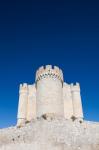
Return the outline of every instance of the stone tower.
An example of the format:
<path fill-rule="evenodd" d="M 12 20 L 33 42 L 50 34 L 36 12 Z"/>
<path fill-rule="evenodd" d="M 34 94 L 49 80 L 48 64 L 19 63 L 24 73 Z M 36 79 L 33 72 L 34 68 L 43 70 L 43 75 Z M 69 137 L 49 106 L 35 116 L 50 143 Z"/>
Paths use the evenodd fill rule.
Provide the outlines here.
<path fill-rule="evenodd" d="M 36 92 L 37 108 L 37 117 L 41 117 L 42 115 L 47 114 L 58 117 L 58 116 L 63 117 L 63 99 L 62 101 L 63 94 L 63 90 L 62 92 L 63 86 L 63 76 L 62 71 L 57 67 L 55 65 L 53 69 L 51 65 L 47 65 L 44 69 L 44 67 L 40 67 L 37 71 L 36 76 L 36 86 L 37 94 Z"/>
<path fill-rule="evenodd" d="M 73 103 L 72 99 L 71 86 L 69 84 L 65 83 L 63 85 L 63 95 L 64 109 L 64 116 L 66 119 L 70 119 L 71 117 L 72 115 L 73 117 Z"/>
<path fill-rule="evenodd" d="M 17 119 L 18 117 L 17 125 L 19 126 L 20 125 L 24 125 L 26 121 L 27 111 L 27 107 L 28 93 L 28 86 L 25 82 L 22 86 L 22 84 L 20 84 L 19 95 L 19 99 L 18 112 Z"/>
<path fill-rule="evenodd" d="M 76 118 L 81 119 L 83 118 L 83 114 L 82 105 L 80 91 L 80 87 L 79 83 L 76 83 L 76 85 L 71 84 L 71 91 L 72 95 L 73 109 L 73 114 Z"/>
<path fill-rule="evenodd" d="M 36 118 L 36 91 L 35 84 L 31 85 L 27 85 L 26 83 L 22 84 L 24 85 L 20 84 L 19 95 L 19 102 L 18 107 L 17 122 L 17 126 L 23 126 L 25 123 L 30 121 Z"/>
<path fill-rule="evenodd" d="M 46 65 L 45 67 L 41 67 L 37 70 L 36 75 L 35 83 L 30 85 L 29 85 L 25 83 L 20 85 L 19 96 L 18 114 L 17 117 L 17 126 L 22 126 L 27 122 L 29 122 L 34 119 L 46 116 L 53 118 L 53 117 L 57 118 L 61 118 L 70 119 L 73 117 L 76 117 L 74 118 L 83 120 L 83 114 L 81 98 L 80 91 L 80 87 L 79 83 L 76 83 L 76 85 L 70 84 L 65 83 L 63 80 L 63 74 L 61 70 L 56 66 L 52 67 L 51 65 Z"/>

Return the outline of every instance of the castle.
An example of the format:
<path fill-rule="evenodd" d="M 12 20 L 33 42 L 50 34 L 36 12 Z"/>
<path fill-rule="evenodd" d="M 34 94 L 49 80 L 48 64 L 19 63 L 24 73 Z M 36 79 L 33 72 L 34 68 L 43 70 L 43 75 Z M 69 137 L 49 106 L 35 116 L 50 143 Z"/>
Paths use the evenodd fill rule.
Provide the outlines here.
<path fill-rule="evenodd" d="M 39 118 L 43 116 L 49 117 L 51 119 L 55 117 L 57 118 L 61 118 L 70 119 L 73 117 L 77 118 L 75 119 L 83 120 L 83 114 L 81 98 L 80 91 L 80 87 L 79 83 L 73 84 L 68 84 L 64 82 L 62 70 L 60 69 L 56 66 L 52 67 L 51 65 L 46 65 L 45 67 L 41 67 L 37 70 L 36 75 L 35 83 L 31 85 L 29 85 L 26 83 L 20 84 L 19 95 L 19 101 L 17 119 L 17 126 L 21 126 L 25 125 L 26 122 L 29 122 L 33 120 L 34 119 Z"/>

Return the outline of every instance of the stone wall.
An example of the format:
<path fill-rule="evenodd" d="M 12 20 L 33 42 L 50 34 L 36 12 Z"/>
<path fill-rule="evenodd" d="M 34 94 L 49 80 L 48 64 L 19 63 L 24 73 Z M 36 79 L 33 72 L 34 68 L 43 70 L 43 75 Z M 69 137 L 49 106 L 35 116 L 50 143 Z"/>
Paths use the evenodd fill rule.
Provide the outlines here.
<path fill-rule="evenodd" d="M 18 126 L 22 126 L 27 122 L 31 121 L 32 119 L 36 119 L 37 117 L 41 117 L 42 115 L 46 115 L 50 117 L 62 117 L 66 119 L 69 119 L 73 117 L 81 119 L 83 119 L 83 112 L 81 98 L 80 91 L 80 87 L 79 83 L 76 83 L 76 85 L 72 84 L 68 84 L 63 81 L 63 75 L 62 70 L 55 66 L 53 67 L 50 65 L 46 65 L 45 67 L 43 66 L 41 67 L 37 70 L 36 75 L 35 84 L 29 85 L 25 83 L 20 85 L 19 96 L 18 116 L 17 117 L 18 119 L 17 124 Z"/>
<path fill-rule="evenodd" d="M 67 119 L 69 119 L 73 117 L 77 118 L 81 120 L 83 119 L 83 113 L 82 104 L 80 90 L 80 84 L 78 83 L 74 84 L 76 85 L 72 84 L 68 84 L 64 82 L 63 87 L 63 93 L 64 109 L 64 117 Z"/>
<path fill-rule="evenodd" d="M 4 129 L 0 130 L 0 150 L 22 150 L 20 149 L 27 150 L 99 150 L 99 123 L 84 121 L 82 123 L 77 120 L 73 121 L 71 120 L 59 119 L 55 119 L 51 121 L 45 120 L 42 117 L 41 119 L 35 120 L 25 126 L 21 128 L 11 127 L 13 128 Z"/>
<path fill-rule="evenodd" d="M 17 119 L 18 119 L 17 123 L 18 127 L 19 125 L 23 126 L 24 125 L 26 121 L 27 111 L 28 95 L 28 86 L 25 82 L 22 86 L 22 84 L 20 85 L 19 94 L 19 99 L 18 110 Z"/>
<path fill-rule="evenodd" d="M 73 112 L 73 104 L 72 97 L 71 88 L 69 84 L 65 83 L 63 85 L 63 95 L 64 109 L 64 115 L 65 119 L 69 119 L 74 115 Z"/>
<path fill-rule="evenodd" d="M 37 91 L 36 95 L 37 107 L 37 117 L 40 117 L 45 114 L 50 115 L 52 114 L 52 118 L 54 116 L 59 116 L 63 117 L 64 116 L 63 113 L 63 99 L 62 101 L 63 93 L 62 89 L 63 83 L 63 79 L 61 75 L 60 69 L 58 67 L 54 67 L 52 70 L 52 66 L 49 66 L 49 65 L 44 68 L 43 67 L 39 68 L 38 72 L 37 70 L 36 81 L 36 87 Z"/>
<path fill-rule="evenodd" d="M 80 92 L 80 87 L 79 83 L 76 83 L 76 85 L 71 84 L 72 100 L 73 104 L 73 114 L 76 118 L 81 119 L 83 119 L 83 115 L 82 104 Z"/>
<path fill-rule="evenodd" d="M 27 121 L 31 121 L 32 119 L 36 119 L 36 91 L 35 84 L 31 85 L 28 85 L 28 97 L 27 110 L 27 115 L 26 119 Z"/>
<path fill-rule="evenodd" d="M 26 122 L 31 121 L 31 120 L 36 118 L 36 91 L 35 84 L 31 85 L 29 85 L 26 83 L 22 84 L 24 85 L 20 84 L 19 95 L 19 102 L 18 107 L 17 122 L 17 126 L 23 126 Z"/>

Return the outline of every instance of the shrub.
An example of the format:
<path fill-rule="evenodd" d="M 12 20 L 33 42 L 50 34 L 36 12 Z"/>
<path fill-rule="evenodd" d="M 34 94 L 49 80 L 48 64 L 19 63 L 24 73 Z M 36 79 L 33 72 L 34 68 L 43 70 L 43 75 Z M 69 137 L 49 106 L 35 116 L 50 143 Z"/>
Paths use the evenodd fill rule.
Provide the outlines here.
<path fill-rule="evenodd" d="M 74 116 L 71 117 L 72 121 L 75 121 L 77 118 Z"/>

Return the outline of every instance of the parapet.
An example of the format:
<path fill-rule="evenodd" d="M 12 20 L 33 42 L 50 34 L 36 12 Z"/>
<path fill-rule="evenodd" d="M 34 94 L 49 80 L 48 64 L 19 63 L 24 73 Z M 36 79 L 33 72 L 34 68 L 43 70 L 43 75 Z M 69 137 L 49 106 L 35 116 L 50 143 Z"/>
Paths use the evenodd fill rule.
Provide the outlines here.
<path fill-rule="evenodd" d="M 78 82 L 75 84 L 71 83 L 70 88 L 71 86 L 71 92 L 76 92 L 74 91 L 79 92 L 80 92 L 80 84 Z"/>
<path fill-rule="evenodd" d="M 35 84 L 31 85 L 28 85 L 28 94 L 31 95 L 36 94 L 36 89 Z"/>
<path fill-rule="evenodd" d="M 22 83 L 24 84 L 20 84 L 19 94 L 20 93 L 27 93 L 28 91 L 28 87 L 27 83 Z"/>
<path fill-rule="evenodd" d="M 26 93 L 30 95 L 33 95 L 31 94 L 36 93 L 36 89 L 35 84 L 28 85 L 27 83 L 22 83 L 24 84 L 20 84 L 19 94 L 20 93 Z"/>
<path fill-rule="evenodd" d="M 58 69 L 60 68 L 56 66 L 52 67 L 51 65 L 46 65 L 45 67 L 43 66 L 38 69 L 36 73 L 36 83 L 40 80 L 48 77 L 55 78 L 59 79 L 62 83 L 63 85 L 63 74 L 61 69 Z"/>
<path fill-rule="evenodd" d="M 65 81 L 63 84 L 63 86 L 67 91 L 71 91 L 71 85 L 66 83 Z"/>

